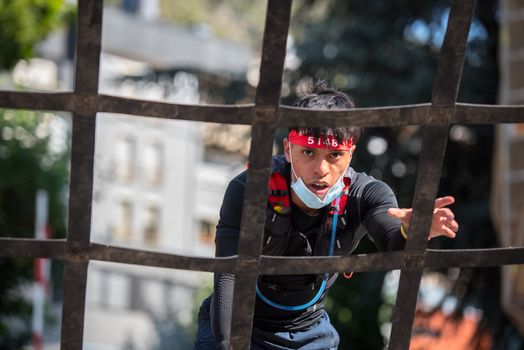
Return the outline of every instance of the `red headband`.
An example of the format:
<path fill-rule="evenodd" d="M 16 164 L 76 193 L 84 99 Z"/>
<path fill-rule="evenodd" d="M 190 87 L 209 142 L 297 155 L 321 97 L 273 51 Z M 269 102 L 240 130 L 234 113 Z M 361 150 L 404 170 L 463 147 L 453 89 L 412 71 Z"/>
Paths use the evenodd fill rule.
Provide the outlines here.
<path fill-rule="evenodd" d="M 291 143 L 305 147 L 314 148 L 327 148 L 335 150 L 344 151 L 348 151 L 353 145 L 353 139 L 351 138 L 344 140 L 341 144 L 334 136 L 330 135 L 326 137 L 315 138 L 314 136 L 306 135 L 302 135 L 298 133 L 294 130 L 291 130 L 288 136 L 288 139 Z"/>

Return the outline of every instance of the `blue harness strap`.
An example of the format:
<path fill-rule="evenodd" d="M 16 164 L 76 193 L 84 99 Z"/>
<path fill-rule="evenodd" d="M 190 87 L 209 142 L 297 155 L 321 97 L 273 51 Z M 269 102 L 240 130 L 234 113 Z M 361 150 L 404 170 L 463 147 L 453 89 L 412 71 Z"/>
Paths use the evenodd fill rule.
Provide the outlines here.
<path fill-rule="evenodd" d="M 267 304 L 273 307 L 281 310 L 290 311 L 298 311 L 306 309 L 315 304 L 321 297 L 325 289 L 327 281 L 329 277 L 329 273 L 324 273 L 323 279 L 320 287 L 317 293 L 309 302 L 299 305 L 293 306 L 280 304 L 273 301 L 264 296 L 258 287 L 258 281 L 256 287 L 256 293 L 259 298 Z M 340 209 L 339 205 L 340 201 L 340 195 L 336 200 L 336 209 L 334 214 L 333 219 L 331 230 L 330 244 L 329 249 L 329 256 L 332 256 L 334 253 L 334 247 L 335 243 L 336 231 L 338 221 L 338 217 Z"/>

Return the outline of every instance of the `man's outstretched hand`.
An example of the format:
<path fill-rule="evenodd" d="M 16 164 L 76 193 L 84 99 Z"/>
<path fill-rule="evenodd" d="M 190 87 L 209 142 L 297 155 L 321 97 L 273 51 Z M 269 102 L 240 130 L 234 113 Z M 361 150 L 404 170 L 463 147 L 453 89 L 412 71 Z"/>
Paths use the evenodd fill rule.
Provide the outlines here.
<path fill-rule="evenodd" d="M 433 213 L 433 217 L 430 232 L 428 239 L 440 236 L 446 236 L 451 238 L 455 237 L 458 230 L 458 224 L 454 219 L 454 214 L 447 206 L 456 202 L 453 196 L 447 196 L 436 199 Z M 413 208 L 408 209 L 390 208 L 387 212 L 389 216 L 400 219 L 405 228 L 409 231 L 410 222 Z"/>

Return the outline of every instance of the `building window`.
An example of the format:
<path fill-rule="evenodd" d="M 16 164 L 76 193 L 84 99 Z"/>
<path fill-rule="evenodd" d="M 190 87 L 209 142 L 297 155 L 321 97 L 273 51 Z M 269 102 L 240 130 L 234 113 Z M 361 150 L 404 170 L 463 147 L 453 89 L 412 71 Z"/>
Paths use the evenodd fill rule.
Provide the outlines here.
<path fill-rule="evenodd" d="M 133 210 L 132 205 L 128 200 L 124 200 L 119 203 L 117 210 L 116 221 L 114 232 L 116 236 L 114 240 L 121 242 L 128 242 L 131 240 L 132 232 L 132 224 Z"/>
<path fill-rule="evenodd" d="M 128 308 L 131 310 L 141 311 L 145 309 L 144 301 L 143 288 L 141 279 L 139 276 L 129 275 L 127 279 L 130 287 L 129 290 L 129 303 Z"/>
<path fill-rule="evenodd" d="M 144 157 L 143 161 L 145 177 L 148 184 L 154 186 L 158 186 L 162 183 L 164 172 L 164 148 L 162 144 L 158 143 L 153 143 L 146 146 L 144 150 Z"/>
<path fill-rule="evenodd" d="M 203 221 L 200 221 L 200 229 L 199 238 L 200 242 L 207 244 L 212 244 L 214 243 L 216 227 L 216 223 L 213 223 L 205 220 L 201 220 Z"/>
<path fill-rule="evenodd" d="M 116 145 L 117 163 L 117 176 L 118 180 L 126 182 L 133 180 L 135 173 L 135 164 L 136 146 L 136 142 L 132 137 L 126 137 L 119 140 Z"/>
<path fill-rule="evenodd" d="M 144 230 L 144 240 L 147 245 L 153 246 L 158 244 L 159 231 L 160 227 L 160 209 L 155 206 L 150 206 L 147 211 L 147 215 L 146 222 Z"/>

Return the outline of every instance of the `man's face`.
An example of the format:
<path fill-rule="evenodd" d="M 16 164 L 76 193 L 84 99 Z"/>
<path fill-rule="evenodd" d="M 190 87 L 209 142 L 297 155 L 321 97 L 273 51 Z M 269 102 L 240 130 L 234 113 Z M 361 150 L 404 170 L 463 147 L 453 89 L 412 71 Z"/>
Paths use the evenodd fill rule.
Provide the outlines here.
<path fill-rule="evenodd" d="M 351 161 L 353 152 L 356 146 L 352 146 L 348 151 L 343 151 L 326 148 L 311 148 L 289 143 L 287 139 L 284 139 L 284 151 L 287 162 L 292 162 L 293 168 L 297 176 L 300 177 L 309 190 L 322 200 L 328 191 L 343 174 Z M 296 204 L 300 204 L 297 197 L 292 195 L 292 199 Z M 292 174 L 293 180 L 296 180 L 294 174 Z"/>

